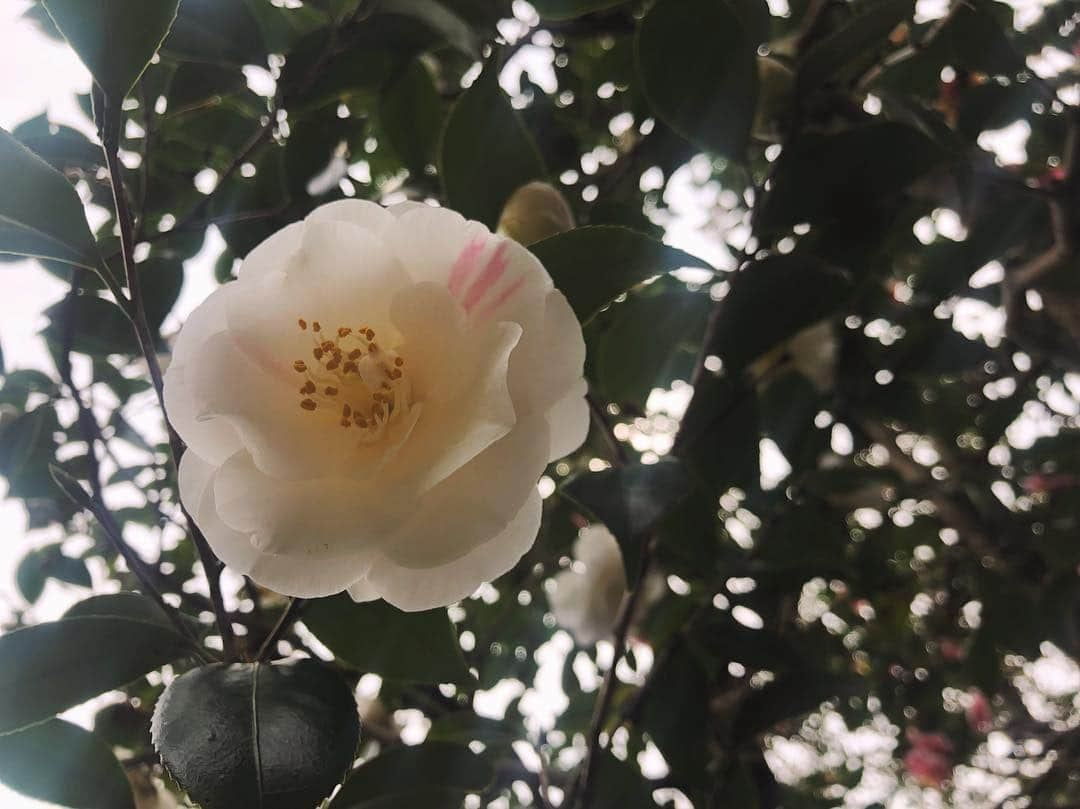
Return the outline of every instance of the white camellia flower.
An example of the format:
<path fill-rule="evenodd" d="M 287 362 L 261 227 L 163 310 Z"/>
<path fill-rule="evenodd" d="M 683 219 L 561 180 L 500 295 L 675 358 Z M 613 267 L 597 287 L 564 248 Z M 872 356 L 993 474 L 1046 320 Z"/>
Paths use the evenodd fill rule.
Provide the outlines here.
<path fill-rule="evenodd" d="M 180 496 L 217 554 L 228 566 L 273 590 L 298 597 L 319 597 L 346 590 L 358 601 L 382 598 L 407 611 L 448 605 L 511 568 L 533 543 L 540 523 L 541 503 L 536 484 L 547 463 L 577 449 L 588 431 L 583 337 L 576 316 L 539 261 L 523 247 L 445 209 L 410 203 L 387 208 L 357 199 L 326 204 L 258 245 L 244 260 L 237 280 L 218 289 L 192 313 L 179 336 L 164 385 L 168 416 L 188 446 L 179 469 Z"/>
<path fill-rule="evenodd" d="M 554 590 L 548 593 L 548 599 L 557 622 L 571 633 L 581 645 L 588 646 L 609 636 L 612 632 L 627 585 L 620 549 L 616 539 L 604 525 L 592 524 L 582 529 L 573 546 L 574 564 L 554 577 Z"/>

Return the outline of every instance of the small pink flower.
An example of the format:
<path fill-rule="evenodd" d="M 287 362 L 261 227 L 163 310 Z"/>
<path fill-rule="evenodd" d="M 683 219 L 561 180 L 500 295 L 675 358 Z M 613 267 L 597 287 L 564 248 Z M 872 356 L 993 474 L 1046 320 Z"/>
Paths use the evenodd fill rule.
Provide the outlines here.
<path fill-rule="evenodd" d="M 915 781 L 922 787 L 939 788 L 951 776 L 952 768 L 951 754 L 954 746 L 945 736 L 939 733 L 922 733 L 914 729 L 908 729 L 907 737 L 912 746 L 904 756 L 903 761 L 905 768 Z"/>
<path fill-rule="evenodd" d="M 986 696 L 980 689 L 973 687 L 968 690 L 969 701 L 965 710 L 965 718 L 970 728 L 977 733 L 986 734 L 992 727 L 993 714 L 990 703 Z"/>

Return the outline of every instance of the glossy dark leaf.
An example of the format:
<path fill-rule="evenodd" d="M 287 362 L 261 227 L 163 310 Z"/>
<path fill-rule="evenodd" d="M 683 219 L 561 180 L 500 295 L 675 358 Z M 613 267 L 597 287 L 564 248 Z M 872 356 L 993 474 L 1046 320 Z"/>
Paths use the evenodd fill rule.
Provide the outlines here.
<path fill-rule="evenodd" d="M 548 238 L 529 246 L 551 275 L 557 288 L 565 295 L 581 321 L 586 323 L 604 306 L 619 295 L 647 279 L 684 267 L 711 268 L 706 262 L 683 251 L 668 246 L 650 237 L 620 226 L 591 226 L 578 228 Z"/>
<path fill-rule="evenodd" d="M 448 204 L 467 218 L 478 220 L 494 229 L 504 204 L 515 190 L 530 181 L 544 178 L 545 168 L 533 140 L 498 83 L 497 62 L 491 61 L 471 87 L 461 95 L 447 118 L 441 141 L 439 167 Z M 477 182 L 478 176 L 484 176 L 484 182 Z"/>
<path fill-rule="evenodd" d="M 706 292 L 689 292 L 683 284 L 673 279 L 661 279 L 628 294 L 626 302 L 616 303 L 592 319 L 586 332 L 590 373 L 604 399 L 619 404 L 632 403 L 642 407 L 653 388 L 668 389 L 674 379 L 689 380 L 698 354 L 708 315 L 715 304 Z M 627 346 L 634 346 L 633 352 L 627 352 Z"/>
<path fill-rule="evenodd" d="M 379 121 L 392 147 L 413 175 L 423 178 L 427 166 L 436 164 L 437 159 L 438 137 L 442 122 L 442 103 L 428 68 L 419 59 L 409 63 L 399 75 L 393 78 L 380 94 Z"/>
<path fill-rule="evenodd" d="M 195 669 L 174 680 L 158 700 L 152 722 L 152 739 L 166 769 L 203 809 L 233 809 L 250 806 L 262 809 L 296 809 L 316 806 L 336 787 L 352 764 L 359 735 L 359 721 L 352 691 L 336 672 L 314 660 L 306 659 L 289 664 L 215 664 Z"/>
<path fill-rule="evenodd" d="M 117 107 L 142 73 L 165 37 L 177 13 L 179 0 L 106 0 L 92 5 L 78 0 L 47 0 L 44 4 L 57 27 L 74 49 L 111 102 Z"/>
<path fill-rule="evenodd" d="M 48 718 L 105 691 L 120 687 L 161 666 L 189 654 L 191 650 L 184 638 L 158 624 L 112 616 L 86 616 L 39 624 L 0 636 L 0 733 L 9 732 Z"/>
<path fill-rule="evenodd" d="M 726 373 L 737 373 L 770 350 L 806 327 L 837 311 L 846 302 L 851 286 L 844 273 L 794 254 L 769 257 L 747 266 L 732 279 L 730 291 L 721 303 L 717 323 L 705 352 L 720 358 Z"/>
<path fill-rule="evenodd" d="M 946 159 L 945 152 L 917 130 L 900 124 L 884 121 L 833 134 L 804 134 L 781 153 L 770 188 L 757 214 L 760 227 L 782 229 L 802 223 L 821 223 L 849 217 L 857 218 L 868 209 L 874 209 L 896 196 L 910 184 Z"/>
<path fill-rule="evenodd" d="M 84 214 L 83 207 L 73 187 L 63 176 L 24 146 L 8 132 L 0 129 L 0 253 L 51 259 L 93 270 L 100 266 L 100 260 Z"/>
<path fill-rule="evenodd" d="M 756 43 L 733 8 L 726 3 L 707 0 L 657 0 L 639 25 L 636 44 L 637 65 L 643 88 L 657 114 L 674 129 L 698 147 L 738 161 L 743 160 L 755 111 L 758 78 Z"/>
<path fill-rule="evenodd" d="M 389 809 L 393 806 L 407 806 L 411 809 L 442 809 L 456 805 L 468 794 L 483 791 L 493 778 L 491 765 L 466 747 L 448 743 L 431 741 L 414 747 L 397 747 L 363 763 L 350 774 L 344 786 L 331 803 L 332 809 Z"/>
<path fill-rule="evenodd" d="M 49 464 L 53 462 L 57 446 L 54 434 L 60 428 L 55 412 L 50 405 L 42 405 L 13 419 L 0 427 L 0 473 L 8 479 L 8 495 L 16 497 L 46 497 L 56 493 L 49 471 Z"/>
<path fill-rule="evenodd" d="M 462 655 L 456 632 L 444 609 L 405 613 L 382 601 L 355 603 L 346 594 L 313 601 L 304 613 L 303 621 L 336 655 L 354 667 L 392 679 L 418 682 L 467 684 L 471 678 Z"/>
<path fill-rule="evenodd" d="M 182 0 L 178 13 L 168 36 L 162 45 L 162 52 L 171 57 L 203 63 L 242 66 L 246 64 L 261 64 L 265 59 L 258 22 L 247 3 L 242 0 Z"/>
<path fill-rule="evenodd" d="M 73 809 L 135 809 L 135 802 L 128 781 L 120 764 L 104 742 L 94 734 L 72 723 L 58 719 L 52 719 L 16 733 L 0 736 L 0 781 L 15 791 L 34 799 Z"/>
<path fill-rule="evenodd" d="M 593 12 L 621 5 L 627 0 L 537 0 L 534 6 L 542 19 L 559 20 L 572 19 Z"/>

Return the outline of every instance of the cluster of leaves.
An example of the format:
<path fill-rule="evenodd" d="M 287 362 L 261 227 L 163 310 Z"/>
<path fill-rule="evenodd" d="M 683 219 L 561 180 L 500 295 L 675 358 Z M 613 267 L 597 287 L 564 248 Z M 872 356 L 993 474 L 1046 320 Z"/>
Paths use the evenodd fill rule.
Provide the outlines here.
<path fill-rule="evenodd" d="M 0 135 L 0 255 L 32 258 L 71 285 L 66 299 L 45 311 L 53 370 L 0 367 L 0 470 L 36 528 L 56 527 L 91 541 L 34 549 L 18 567 L 18 589 L 32 605 L 49 579 L 87 588 L 87 559 L 99 559 L 121 595 L 91 595 L 56 622 L 14 626 L 0 641 L 0 780 L 27 794 L 71 807 L 134 807 L 132 787 L 162 773 L 149 743 L 150 716 L 164 679 L 236 648 L 245 659 L 329 648 L 333 668 L 351 684 L 377 674 L 382 684 L 361 725 L 361 757 L 331 807 L 455 807 L 472 794 L 500 806 L 651 807 L 686 798 L 696 807 L 830 807 L 862 774 L 836 765 L 799 784 L 778 783 L 763 756 L 771 736 L 797 733 L 801 718 L 829 703 L 855 728 L 875 720 L 949 735 L 963 759 L 982 742 L 941 695 L 977 687 L 993 701 L 996 722 L 1059 757 L 1059 767 L 1021 787 L 1058 806 L 1078 800 L 1068 767 L 1080 746 L 1073 724 L 1034 722 L 1013 687 L 1014 668 L 1048 641 L 1071 657 L 1079 653 L 1075 368 L 1080 364 L 1080 302 L 1075 284 L 1080 203 L 1078 111 L 1061 100 L 1077 71 L 1039 78 L 1027 63 L 1046 48 L 1071 52 L 1080 15 L 1076 0 L 1058 0 L 1022 32 L 1006 6 L 990 0 L 956 1 L 939 21 L 916 22 L 913 0 L 793 0 L 782 15 L 759 0 L 539 0 L 532 9 L 500 0 L 129 0 L 48 0 L 27 12 L 48 35 L 69 40 L 96 80 L 82 107 L 98 126 L 97 140 L 38 116 Z M 595 423 L 583 450 L 553 466 L 540 539 L 518 566 L 481 595 L 447 611 L 405 615 L 383 604 L 356 605 L 344 596 L 287 606 L 280 597 L 228 576 L 185 534 L 167 433 L 131 424 L 153 395 L 165 323 L 183 284 L 183 269 L 215 227 L 225 242 L 215 270 L 222 284 L 253 245 L 319 204 L 342 197 L 435 199 L 493 227 L 511 192 L 536 178 L 559 185 L 582 227 L 532 246 L 585 323 Z M 582 514 L 605 522 L 620 542 L 631 592 L 614 633 L 614 660 L 598 688 L 578 668 L 600 671 L 597 648 L 572 649 L 563 666 L 564 709 L 543 728 L 513 699 L 502 720 L 475 713 L 475 694 L 508 682 L 532 685 L 558 630 L 548 610 L 544 583 L 566 563 Z M 731 266 L 714 267 L 656 240 L 687 164 L 709 197 L 706 234 Z M 661 431 L 648 397 L 681 381 L 694 393 L 670 448 L 627 440 Z M 1020 122 L 1030 130 L 1025 164 L 1004 167 L 979 146 L 980 134 Z M 831 331 L 827 385 L 809 376 L 789 341 L 817 323 Z M 953 315 L 972 302 L 1007 314 L 1003 335 L 965 336 Z M 524 72 L 511 99 L 499 81 L 531 51 L 552 57 L 553 89 Z M 118 689 L 125 697 L 98 712 L 92 733 L 55 716 L 93 696 Z M 778 485 L 762 486 L 760 440 L 769 438 L 790 467 Z M 403 745 L 394 715 L 418 710 L 430 725 L 423 745 Z M 288 755 L 295 740 L 263 724 L 261 760 Z M 142 562 L 123 539 L 136 533 L 160 537 L 161 554 Z M 650 744 L 664 756 L 667 775 L 647 778 L 635 761 Z M 1036 411 L 1044 438 L 1021 444 L 1008 431 Z M 647 605 L 641 581 L 658 570 L 676 584 Z M 640 643 L 654 652 L 645 678 L 616 677 L 617 661 L 641 673 Z M 709 270 L 711 282 L 688 284 L 665 273 L 690 266 Z M 943 212 L 956 214 L 963 233 L 925 232 Z M 86 228 L 85 204 L 108 212 L 95 234 Z M 274 81 L 270 96 L 254 92 L 251 66 Z M 997 261 L 998 279 L 972 287 L 972 275 Z M 104 503 L 121 490 L 140 504 L 110 511 Z M 186 584 L 208 575 L 211 595 Z M 809 592 L 824 606 L 800 610 Z"/>

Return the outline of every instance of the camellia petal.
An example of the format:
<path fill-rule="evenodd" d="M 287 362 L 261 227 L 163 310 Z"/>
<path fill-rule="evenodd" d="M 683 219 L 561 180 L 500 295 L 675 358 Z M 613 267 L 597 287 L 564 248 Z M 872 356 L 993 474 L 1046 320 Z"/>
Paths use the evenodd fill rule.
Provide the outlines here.
<path fill-rule="evenodd" d="M 260 245 L 243 261 L 237 280 L 215 293 L 194 312 L 181 333 L 165 382 L 167 405 L 178 433 L 192 446 L 181 464 L 180 496 L 225 564 L 284 594 L 309 598 L 347 590 L 357 601 L 383 597 L 404 609 L 425 609 L 450 603 L 513 566 L 535 539 L 542 510 L 535 486 L 549 460 L 571 452 L 584 440 L 588 427 L 580 324 L 538 260 L 520 245 L 446 210 L 410 202 L 387 209 L 370 202 L 347 199 L 318 208 L 303 222 L 289 226 Z"/>
<path fill-rule="evenodd" d="M 581 378 L 568 393 L 548 410 L 547 416 L 551 437 L 551 443 L 548 458 L 549 462 L 557 460 L 576 450 L 584 441 L 587 436 L 590 421 L 589 408 L 585 395 L 587 391 L 587 383 Z"/>
<path fill-rule="evenodd" d="M 483 582 L 494 579 L 511 569 L 533 544 L 541 522 L 542 500 L 534 488 L 526 502 L 500 532 L 462 557 L 436 567 L 421 569 L 402 567 L 386 557 L 377 558 L 363 582 L 350 589 L 350 594 L 370 595 L 374 593 L 400 609 L 408 611 L 425 610 L 449 604 L 467 597 Z"/>
<path fill-rule="evenodd" d="M 189 510 L 221 560 L 236 572 L 250 577 L 266 587 L 302 598 L 316 598 L 335 594 L 353 585 L 358 570 L 356 566 L 343 565 L 339 559 L 318 557 L 302 553 L 296 556 L 265 553 L 252 546 L 250 535 L 235 530 L 224 523 L 218 515 L 212 482 L 217 470 L 189 450 L 181 460 L 179 474 L 180 483 L 186 502 L 196 504 Z"/>

